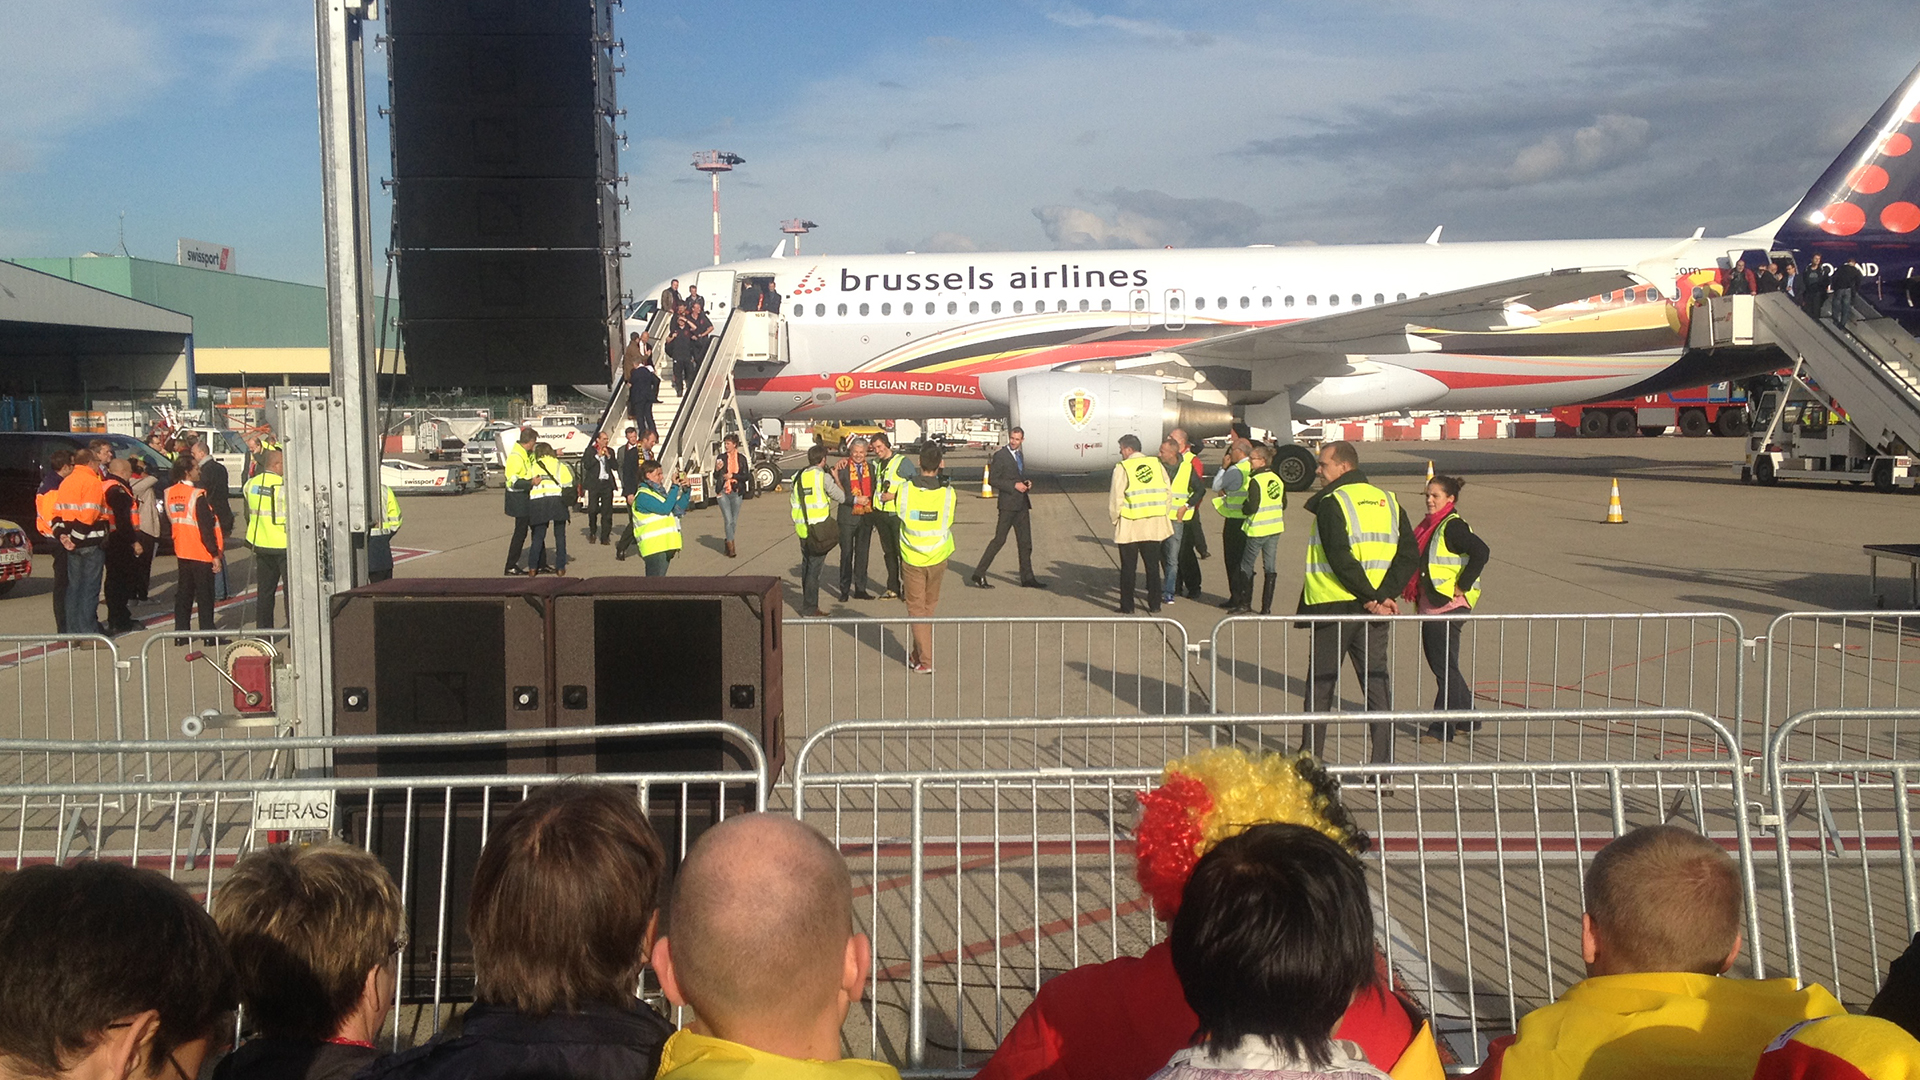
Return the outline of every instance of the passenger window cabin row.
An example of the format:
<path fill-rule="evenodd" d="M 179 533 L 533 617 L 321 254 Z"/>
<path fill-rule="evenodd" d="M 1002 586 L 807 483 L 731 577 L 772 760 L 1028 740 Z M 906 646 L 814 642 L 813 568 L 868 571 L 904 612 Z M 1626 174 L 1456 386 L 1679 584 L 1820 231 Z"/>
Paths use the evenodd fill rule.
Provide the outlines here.
<path fill-rule="evenodd" d="M 927 302 L 904 301 L 897 306 L 901 316 L 946 314 L 952 316 L 961 314 L 959 301 Z M 1005 306 L 1002 301 L 981 302 L 967 301 L 966 314 L 972 316 L 1028 313 L 1027 301 L 1016 300 Z M 1656 286 L 1612 291 L 1597 298 L 1601 302 L 1659 302 L 1663 297 Z M 873 317 L 875 305 L 863 302 L 856 305 L 837 304 L 833 313 L 838 317 Z M 790 310 L 795 317 L 827 318 L 829 305 L 815 302 L 810 313 L 805 303 L 798 303 Z M 1168 312 L 1182 311 L 1184 290 L 1167 290 L 1163 302 Z M 1227 311 L 1235 306 L 1228 296 L 1216 296 L 1211 302 L 1212 310 Z M 1368 303 L 1364 293 L 1351 293 L 1343 302 L 1357 308 Z M 896 311 L 892 301 L 877 304 L 879 317 L 892 317 Z M 1210 302 L 1206 296 L 1194 296 L 1191 303 L 1194 311 L 1208 310 Z M 1294 309 L 1298 301 L 1294 294 L 1280 295 L 1278 307 Z M 1274 309 L 1276 298 L 1272 293 L 1259 296 L 1258 308 Z M 1255 305 L 1252 295 L 1240 295 L 1237 302 L 1238 310 L 1251 310 Z M 1323 298 L 1327 307 L 1343 306 L 1342 294 L 1330 293 Z M 1132 301 L 1132 311 L 1147 312 L 1147 299 L 1136 295 Z M 1321 306 L 1321 294 L 1305 294 L 1304 307 Z M 1046 299 L 1031 302 L 1032 313 L 1043 313 L 1050 310 Z M 1068 312 L 1069 300 L 1053 300 L 1052 312 Z M 1385 292 L 1374 292 L 1370 302 L 1376 306 L 1388 302 Z M 1077 310 L 1085 313 L 1094 309 L 1089 299 L 1078 300 Z M 1098 310 L 1105 312 L 1115 310 L 1112 299 L 1101 299 Z M 1395 293 L 1394 302 L 1409 300 L 1408 292 Z"/>

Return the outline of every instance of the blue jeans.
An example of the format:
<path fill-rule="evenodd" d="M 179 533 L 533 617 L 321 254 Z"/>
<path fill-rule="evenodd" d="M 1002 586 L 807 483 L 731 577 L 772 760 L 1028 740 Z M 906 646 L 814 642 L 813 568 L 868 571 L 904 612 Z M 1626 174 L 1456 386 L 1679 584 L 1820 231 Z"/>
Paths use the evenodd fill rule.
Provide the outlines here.
<path fill-rule="evenodd" d="M 717 496 L 724 524 L 724 537 L 727 543 L 735 542 L 737 520 L 740 512 L 743 496 L 738 493 L 723 493 Z"/>
<path fill-rule="evenodd" d="M 670 550 L 643 556 L 644 572 L 645 577 L 666 576 L 674 552 Z"/>
<path fill-rule="evenodd" d="M 95 634 L 99 626 L 98 609 L 104 575 L 105 551 L 101 546 L 77 547 L 68 554 L 68 584 L 66 596 L 66 632 L 72 634 Z"/>
<path fill-rule="evenodd" d="M 1265 559 L 1265 572 L 1269 574 L 1277 573 L 1279 533 L 1256 537 L 1246 537 L 1240 570 L 1243 580 L 1251 582 L 1257 560 L 1261 558 Z"/>
<path fill-rule="evenodd" d="M 1187 522 L 1181 519 L 1171 520 L 1172 533 L 1163 543 L 1163 552 L 1162 563 L 1164 571 L 1163 586 L 1163 603 L 1171 603 L 1175 597 L 1180 551 Z"/>

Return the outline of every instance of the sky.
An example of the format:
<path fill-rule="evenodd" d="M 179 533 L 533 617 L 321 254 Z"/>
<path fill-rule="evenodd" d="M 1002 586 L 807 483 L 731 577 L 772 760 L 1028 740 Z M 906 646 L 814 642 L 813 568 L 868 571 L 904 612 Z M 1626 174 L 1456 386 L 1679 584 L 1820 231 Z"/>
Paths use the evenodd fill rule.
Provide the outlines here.
<path fill-rule="evenodd" d="M 722 182 L 727 258 L 770 254 L 788 217 L 817 221 L 807 253 L 1410 242 L 1444 225 L 1446 240 L 1722 234 L 1758 226 L 1788 209 L 1920 59 L 1920 3 L 1876 0 L 1812 6 L 1760 0 L 1478 0 L 1313 1 L 967 0 L 706 0 L 698 4 L 632 0 L 615 17 L 626 69 L 617 88 L 625 116 L 625 284 L 634 291 L 711 261 L 710 190 L 689 162 L 695 150 L 727 149 L 748 159 Z M 172 261 L 180 236 L 233 246 L 241 272 L 315 284 L 323 275 L 312 5 L 296 0 L 198 0 L 189 6 L 138 0 L 0 0 L 0 257 L 77 255 L 119 246 L 138 256 Z M 387 237 L 388 131 L 376 113 L 369 131 L 377 237 Z M 383 54 L 370 49 L 370 112 L 388 100 Z"/>

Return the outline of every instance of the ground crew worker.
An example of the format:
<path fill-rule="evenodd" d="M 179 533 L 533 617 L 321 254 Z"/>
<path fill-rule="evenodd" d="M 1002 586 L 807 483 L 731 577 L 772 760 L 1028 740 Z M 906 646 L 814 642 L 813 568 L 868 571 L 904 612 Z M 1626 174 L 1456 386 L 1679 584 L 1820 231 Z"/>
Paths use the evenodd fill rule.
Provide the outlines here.
<path fill-rule="evenodd" d="M 546 573 L 564 575 L 568 561 L 567 544 L 567 526 L 575 489 L 574 475 L 568 465 L 560 460 L 551 445 L 543 441 L 534 444 L 530 474 L 532 484 L 529 494 L 529 519 L 531 523 L 530 569 L 533 574 Z M 545 542 L 549 534 L 553 536 L 555 553 L 554 561 L 550 566 L 546 556 Z"/>
<path fill-rule="evenodd" d="M 1172 605 L 1177 589 L 1180 550 L 1191 509 L 1193 472 L 1182 454 L 1177 440 L 1170 435 L 1160 444 L 1158 456 L 1169 477 L 1169 519 L 1171 534 L 1163 543 L 1162 553 L 1163 581 L 1161 593 L 1162 606 Z"/>
<path fill-rule="evenodd" d="M 802 559 L 802 590 L 800 613 L 801 617 L 819 617 L 819 588 L 827 553 L 838 540 L 838 526 L 832 520 L 836 505 L 846 500 L 844 491 L 822 466 L 827 456 L 824 444 L 816 442 L 808 451 L 808 466 L 793 478 L 790 500 L 790 514 L 800 543 Z M 817 529 L 822 537 L 832 535 L 832 544 L 816 543 L 812 534 Z"/>
<path fill-rule="evenodd" d="M 128 459 L 116 458 L 107 464 L 107 474 L 104 478 L 105 502 L 109 514 L 110 529 L 105 548 L 105 593 L 108 632 L 114 634 L 128 633 L 138 628 L 131 617 L 130 605 L 136 589 L 140 555 L 148 536 L 142 531 L 141 508 L 131 483 L 132 465 Z"/>
<path fill-rule="evenodd" d="M 1158 458 L 1142 454 L 1139 437 L 1128 433 L 1117 440 L 1123 459 L 1114 466 L 1110 484 L 1108 511 L 1121 556 L 1119 613 L 1130 614 L 1135 610 L 1135 564 L 1145 563 L 1146 587 L 1145 597 L 1148 613 L 1159 613 L 1162 593 L 1161 555 L 1165 541 L 1171 534 L 1167 472 Z"/>
<path fill-rule="evenodd" d="M 247 518 L 245 539 L 253 551 L 256 585 L 256 626 L 261 629 L 274 628 L 275 596 L 286 573 L 287 543 L 287 509 L 283 494 L 283 454 L 277 450 L 263 450 L 259 455 L 260 465 L 243 489 Z"/>
<path fill-rule="evenodd" d="M 1247 481 L 1252 469 L 1249 457 L 1251 445 L 1247 440 L 1237 438 L 1229 445 L 1225 465 L 1215 479 L 1212 505 L 1222 518 L 1222 548 L 1224 568 L 1228 578 L 1229 596 L 1220 606 L 1226 608 L 1251 607 L 1251 582 L 1242 580 L 1240 571 L 1245 549 L 1245 524 L 1244 503 Z"/>
<path fill-rule="evenodd" d="M 112 453 L 111 445 L 102 440 L 93 440 L 86 451 L 75 454 L 74 466 L 55 491 L 52 512 L 52 537 L 68 554 L 68 587 L 66 595 L 66 634 L 105 634 L 106 628 L 99 623 L 98 611 L 104 574 L 105 548 L 110 522 L 105 503 L 105 491 L 99 468 Z"/>
<path fill-rule="evenodd" d="M 522 561 L 524 546 L 531 528 L 529 501 L 535 470 L 532 450 L 539 436 L 532 427 L 522 427 L 515 446 L 507 453 L 503 467 L 505 489 L 505 512 L 514 519 L 514 527 L 503 573 L 510 576 L 524 575 L 528 572 Z"/>
<path fill-rule="evenodd" d="M 367 565 L 369 582 L 391 580 L 394 563 L 391 546 L 391 538 L 402 527 L 403 519 L 399 502 L 391 488 L 382 483 L 383 514 L 381 521 L 369 530 L 367 545 Z"/>
<path fill-rule="evenodd" d="M 1414 532 L 1395 496 L 1369 483 L 1358 467 L 1358 455 L 1351 443 L 1340 441 L 1326 444 L 1320 451 L 1317 471 L 1324 488 L 1305 503 L 1315 518 L 1314 531 L 1309 541 L 1299 614 L 1309 616 L 1371 614 L 1385 617 L 1398 613 L 1396 600 L 1417 569 L 1420 553 Z M 1347 656 L 1364 685 L 1367 711 L 1383 711 L 1392 707 L 1387 662 L 1389 626 L 1383 620 L 1314 622 L 1308 686 L 1308 711 L 1329 712 L 1336 693 L 1341 656 Z M 1392 724 L 1371 724 L 1371 761 L 1384 764 L 1392 759 Z M 1304 734 L 1302 748 L 1324 757 L 1326 725 L 1318 722 Z"/>
<path fill-rule="evenodd" d="M 1180 468 L 1173 476 L 1175 499 L 1179 498 L 1180 484 L 1185 483 L 1187 507 L 1182 518 L 1177 559 L 1169 562 L 1165 592 L 1171 594 L 1183 594 L 1190 599 L 1198 600 L 1201 590 L 1201 574 L 1199 561 L 1209 555 L 1199 514 L 1199 505 L 1208 492 L 1204 466 L 1183 429 L 1175 428 L 1169 435 L 1179 450 Z"/>
<path fill-rule="evenodd" d="M 937 441 L 923 444 L 917 474 L 897 491 L 902 582 L 909 617 L 931 619 L 937 606 L 949 560 L 955 549 L 952 531 L 956 506 L 955 490 L 941 472 L 943 449 Z M 911 625 L 911 645 L 908 661 L 911 671 L 920 674 L 933 673 L 933 639 L 931 623 L 918 622 Z"/>
<path fill-rule="evenodd" d="M 666 485 L 664 468 L 658 460 L 649 460 L 642 463 L 640 483 L 630 500 L 633 534 L 645 567 L 645 577 L 666 576 L 671 560 L 683 546 L 682 517 L 690 505 L 690 490 L 683 484 Z"/>
<path fill-rule="evenodd" d="M 1425 488 L 1426 516 L 1414 531 L 1424 555 L 1419 571 L 1401 595 L 1423 615 L 1448 615 L 1447 619 L 1421 622 L 1423 654 L 1436 681 L 1435 711 L 1472 710 L 1473 692 L 1460 667 L 1461 617 L 1471 613 L 1480 598 L 1480 576 L 1489 559 L 1490 549 L 1457 512 L 1457 498 L 1465 483 L 1460 477 L 1436 474 Z M 1478 730 L 1479 723 L 1435 723 L 1428 725 L 1427 737 L 1451 742 L 1459 730 Z"/>
<path fill-rule="evenodd" d="M 173 465 L 171 486 L 166 490 L 165 503 L 177 564 L 175 615 L 176 633 L 190 629 L 194 605 L 198 603 L 200 630 L 212 631 L 215 624 L 213 575 L 221 565 L 225 540 L 213 507 L 198 484 L 201 462 L 183 454 Z M 188 638 L 176 637 L 175 645 L 186 646 Z"/>
<path fill-rule="evenodd" d="M 1240 568 L 1240 579 L 1245 582 L 1244 605 L 1229 609 L 1229 614 L 1250 612 L 1254 568 L 1257 560 L 1264 559 L 1264 576 L 1260 614 L 1270 614 L 1278 576 L 1278 541 L 1284 529 L 1285 484 L 1273 468 L 1273 449 L 1263 442 L 1252 447 L 1250 458 L 1253 468 L 1247 483 L 1248 493 L 1243 503 L 1245 547 Z"/>
<path fill-rule="evenodd" d="M 61 484 L 73 470 L 73 451 L 62 448 L 53 451 L 35 498 L 36 530 L 42 537 L 53 539 L 53 512 L 57 500 L 56 493 Z M 68 633 L 66 603 L 69 584 L 69 570 L 68 553 L 62 545 L 54 543 L 52 547 L 53 567 L 53 584 L 52 600 L 57 634 Z"/>
<path fill-rule="evenodd" d="M 891 447 L 890 440 L 884 432 L 870 436 L 870 447 L 878 462 L 876 485 L 874 527 L 880 538 L 880 545 L 887 572 L 887 584 L 881 599 L 895 599 L 902 595 L 901 565 L 899 541 L 900 525 L 896 504 L 898 491 L 918 473 L 916 465 Z"/>

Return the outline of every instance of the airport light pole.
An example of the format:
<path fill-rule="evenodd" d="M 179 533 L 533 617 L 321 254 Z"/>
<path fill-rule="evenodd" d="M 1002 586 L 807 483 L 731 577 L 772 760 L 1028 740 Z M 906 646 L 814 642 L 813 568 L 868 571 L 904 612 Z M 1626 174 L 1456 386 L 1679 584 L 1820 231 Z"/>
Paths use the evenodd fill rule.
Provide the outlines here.
<path fill-rule="evenodd" d="M 730 171 L 736 165 L 743 164 L 746 160 L 735 153 L 717 150 L 698 151 L 694 156 L 692 164 L 695 169 L 706 173 L 710 176 L 712 184 L 713 244 L 713 264 L 718 265 L 722 262 L 720 199 L 719 179 L 722 173 Z"/>
<path fill-rule="evenodd" d="M 800 252 L 800 237 L 817 227 L 817 223 L 808 220 L 796 218 L 783 221 L 781 225 L 781 231 L 793 237 L 793 254 L 797 256 Z"/>

